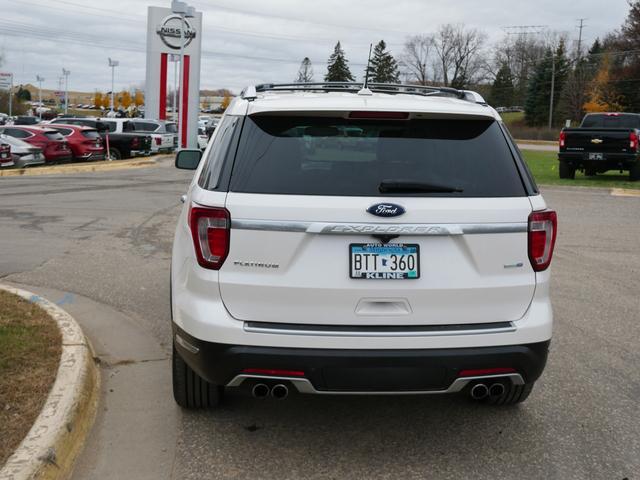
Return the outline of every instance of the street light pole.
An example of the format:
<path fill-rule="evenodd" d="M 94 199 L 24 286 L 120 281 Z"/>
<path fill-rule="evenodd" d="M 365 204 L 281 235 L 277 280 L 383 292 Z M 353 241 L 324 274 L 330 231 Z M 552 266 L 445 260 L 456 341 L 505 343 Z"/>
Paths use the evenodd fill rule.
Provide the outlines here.
<path fill-rule="evenodd" d="M 113 115 L 114 109 L 114 83 L 115 67 L 119 66 L 119 61 L 113 60 L 110 58 L 108 58 L 109 63 L 109 67 L 111 67 L 112 71 L 112 79 L 110 105 L 110 111 Z"/>
<path fill-rule="evenodd" d="M 67 114 L 68 112 L 68 76 L 70 75 L 70 71 L 63 68 L 62 70 L 64 78 L 65 78 L 65 102 L 64 113 Z"/>
<path fill-rule="evenodd" d="M 42 118 L 42 83 L 45 79 L 39 75 L 36 75 L 37 80 L 39 84 L 39 102 L 38 113 L 39 119 L 41 122 Z"/>

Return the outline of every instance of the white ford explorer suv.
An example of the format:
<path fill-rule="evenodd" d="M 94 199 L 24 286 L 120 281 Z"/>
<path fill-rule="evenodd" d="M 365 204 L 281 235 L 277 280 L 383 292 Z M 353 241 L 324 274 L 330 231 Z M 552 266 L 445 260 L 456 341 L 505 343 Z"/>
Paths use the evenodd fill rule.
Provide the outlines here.
<path fill-rule="evenodd" d="M 556 213 L 548 209 L 500 116 L 474 92 L 432 87 L 322 83 L 249 87 L 230 105 L 201 158 L 200 150 L 183 150 L 176 156 L 176 167 L 196 170 L 176 229 L 171 268 L 174 397 L 182 408 L 214 407 L 219 403 L 226 388 L 241 388 L 257 397 L 285 398 L 291 392 L 318 394 L 436 394 L 461 392 L 478 401 L 504 406 L 525 400 L 545 366 L 553 319 L 549 293 L 550 265 L 556 237 Z"/>

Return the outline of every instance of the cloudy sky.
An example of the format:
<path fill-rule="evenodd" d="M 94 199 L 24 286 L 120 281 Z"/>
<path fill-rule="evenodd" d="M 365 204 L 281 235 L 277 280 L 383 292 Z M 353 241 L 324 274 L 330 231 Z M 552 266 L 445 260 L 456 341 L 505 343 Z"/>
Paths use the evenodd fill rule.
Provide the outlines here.
<path fill-rule="evenodd" d="M 577 18 L 586 18 L 583 36 L 586 44 L 621 25 L 628 11 L 627 0 L 576 0 L 572 1 L 542 0 L 339 0 L 190 0 L 189 4 L 202 11 L 204 25 L 201 87 L 206 88 L 226 87 L 238 92 L 245 84 L 293 81 L 302 57 L 308 56 L 313 63 L 316 80 L 321 80 L 326 70 L 326 60 L 338 39 L 342 42 L 354 74 L 360 78 L 365 65 L 369 43 L 384 39 L 393 53 L 400 54 L 406 35 L 432 32 L 442 23 L 461 23 L 485 31 L 492 42 L 504 37 L 504 27 L 518 25 L 543 25 L 577 39 Z M 118 59 L 121 65 L 116 74 L 116 89 L 143 84 L 145 67 L 146 13 L 147 5 L 170 6 L 170 0 L 0 0 L 0 49 L 5 60 L 0 70 L 14 72 L 16 83 L 35 83 L 36 73 L 46 78 L 44 88 L 55 88 L 63 67 L 71 70 L 69 90 L 110 90 L 110 79 L 107 57 Z"/>

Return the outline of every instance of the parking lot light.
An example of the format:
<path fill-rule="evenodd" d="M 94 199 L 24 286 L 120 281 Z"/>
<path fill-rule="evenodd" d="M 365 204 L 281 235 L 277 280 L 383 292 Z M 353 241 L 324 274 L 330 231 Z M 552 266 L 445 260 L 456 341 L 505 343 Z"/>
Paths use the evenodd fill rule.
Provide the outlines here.
<path fill-rule="evenodd" d="M 37 81 L 39 85 L 39 100 L 38 113 L 39 119 L 41 122 L 42 118 L 42 109 L 43 105 L 42 102 L 42 83 L 45 79 L 39 75 L 36 75 Z"/>
<path fill-rule="evenodd" d="M 112 70 L 112 82 L 111 89 L 110 108 L 110 112 L 112 112 L 113 114 L 114 108 L 114 81 L 115 67 L 119 66 L 119 61 L 113 60 L 110 57 L 108 58 L 109 66 Z"/>
<path fill-rule="evenodd" d="M 70 71 L 63 68 L 62 71 L 65 78 L 65 98 L 64 96 L 65 102 L 64 113 L 67 114 L 68 112 L 68 78 L 70 74 Z"/>

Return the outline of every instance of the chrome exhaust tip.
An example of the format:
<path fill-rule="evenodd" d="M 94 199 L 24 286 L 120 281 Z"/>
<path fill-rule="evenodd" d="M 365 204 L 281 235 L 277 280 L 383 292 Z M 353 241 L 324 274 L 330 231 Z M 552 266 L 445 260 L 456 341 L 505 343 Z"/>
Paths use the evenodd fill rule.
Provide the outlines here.
<path fill-rule="evenodd" d="M 283 384 L 277 384 L 272 388 L 271 392 L 271 396 L 274 398 L 279 399 L 286 399 L 289 393 L 289 390 L 287 386 Z"/>
<path fill-rule="evenodd" d="M 479 383 L 475 385 L 471 389 L 470 393 L 471 397 L 476 400 L 480 400 L 485 398 L 489 395 L 489 391 L 488 387 L 484 384 L 483 383 Z"/>
<path fill-rule="evenodd" d="M 252 394 L 254 398 L 258 398 L 262 399 L 267 397 L 270 393 L 270 389 L 267 385 L 262 383 L 257 383 L 259 384 L 254 385 L 252 389 Z"/>
<path fill-rule="evenodd" d="M 505 386 L 501 383 L 493 383 L 489 388 L 489 395 L 492 397 L 498 397 L 502 396 L 505 392 Z"/>

